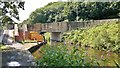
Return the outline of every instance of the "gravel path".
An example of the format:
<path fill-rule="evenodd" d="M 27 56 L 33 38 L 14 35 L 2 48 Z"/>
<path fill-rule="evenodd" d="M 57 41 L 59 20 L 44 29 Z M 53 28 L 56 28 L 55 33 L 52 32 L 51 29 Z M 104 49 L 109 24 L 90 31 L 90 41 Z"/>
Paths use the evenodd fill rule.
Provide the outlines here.
<path fill-rule="evenodd" d="M 11 44 L 13 45 L 7 45 L 5 46 L 13 47 L 17 49 L 23 50 L 27 50 L 32 47 L 37 45 L 37 43 L 28 43 L 22 44 L 16 42 L 16 43 Z"/>

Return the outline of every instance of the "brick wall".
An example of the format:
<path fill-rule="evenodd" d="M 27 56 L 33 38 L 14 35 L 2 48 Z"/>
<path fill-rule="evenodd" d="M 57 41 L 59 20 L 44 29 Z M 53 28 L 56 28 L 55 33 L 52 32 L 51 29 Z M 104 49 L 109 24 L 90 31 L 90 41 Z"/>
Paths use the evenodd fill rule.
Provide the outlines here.
<path fill-rule="evenodd" d="M 17 32 L 19 33 L 19 36 L 16 36 L 15 39 L 17 41 L 29 40 L 30 38 L 29 32 L 25 32 L 25 33 L 25 37 L 23 33 L 24 33 L 23 31 L 22 31 Z"/>

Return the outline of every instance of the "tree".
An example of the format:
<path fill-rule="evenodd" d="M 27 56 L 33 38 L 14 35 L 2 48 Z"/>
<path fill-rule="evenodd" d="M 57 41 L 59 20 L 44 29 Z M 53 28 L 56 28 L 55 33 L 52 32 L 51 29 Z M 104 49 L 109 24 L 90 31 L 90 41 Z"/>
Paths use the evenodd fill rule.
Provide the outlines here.
<path fill-rule="evenodd" d="M 31 13 L 31 14 L 28 19 L 28 22 L 36 23 L 40 22 L 41 23 L 48 23 L 55 22 L 56 18 L 57 20 L 58 21 L 63 21 L 64 19 L 64 17 L 62 13 L 63 13 L 63 11 L 60 11 L 64 9 L 64 5 L 67 3 L 63 2 L 52 2 L 47 5 L 41 8 L 37 9 Z"/>
<path fill-rule="evenodd" d="M 40 22 L 41 23 L 47 23 L 52 22 L 50 23 L 57 21 L 55 22 L 70 21 L 80 21 L 81 19 L 84 20 L 92 20 L 90 19 L 94 20 L 103 19 L 115 18 L 119 18 L 120 16 L 120 2 L 75 2 L 71 1 L 73 2 L 54 2 L 50 3 L 47 5 L 41 8 L 37 9 L 31 13 L 30 17 L 28 19 L 29 22 L 36 23 Z"/>
<path fill-rule="evenodd" d="M 11 18 L 13 17 L 14 18 L 18 20 L 19 20 L 19 11 L 17 10 L 22 9 L 24 10 L 24 6 L 25 2 L 23 1 L 19 2 L 21 1 L 17 0 L 14 2 L 10 2 L 0 1 L 0 19 L 1 25 L 3 25 L 14 22 Z"/>

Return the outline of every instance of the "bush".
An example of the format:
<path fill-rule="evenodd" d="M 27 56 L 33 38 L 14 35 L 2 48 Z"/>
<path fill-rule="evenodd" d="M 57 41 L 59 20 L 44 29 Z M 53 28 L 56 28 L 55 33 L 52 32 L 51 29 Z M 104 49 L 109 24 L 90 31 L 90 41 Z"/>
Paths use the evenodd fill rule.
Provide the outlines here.
<path fill-rule="evenodd" d="M 83 56 L 85 56 L 84 52 L 81 51 L 83 50 L 80 50 L 77 48 L 73 46 L 67 46 L 60 45 L 56 46 L 47 46 L 43 47 L 41 51 L 43 52 L 42 58 L 37 61 L 37 65 L 40 66 L 91 66 L 95 64 L 95 62 L 94 62 L 90 61 L 92 62 L 87 62 L 85 57 Z"/>
<path fill-rule="evenodd" d="M 46 39 L 48 44 L 50 44 L 50 32 L 49 34 L 48 32 L 44 34 L 45 38 Z"/>
<path fill-rule="evenodd" d="M 64 40 L 70 43 L 73 42 L 74 45 L 78 43 L 80 45 L 84 46 L 88 46 L 98 49 L 103 50 L 107 50 L 115 52 L 120 52 L 120 45 L 119 47 L 120 43 L 120 40 L 118 34 L 119 36 L 119 28 L 118 26 L 119 22 L 114 22 L 110 23 L 107 23 L 93 27 L 88 29 L 85 29 L 75 30 L 64 34 L 66 35 L 63 37 Z"/>

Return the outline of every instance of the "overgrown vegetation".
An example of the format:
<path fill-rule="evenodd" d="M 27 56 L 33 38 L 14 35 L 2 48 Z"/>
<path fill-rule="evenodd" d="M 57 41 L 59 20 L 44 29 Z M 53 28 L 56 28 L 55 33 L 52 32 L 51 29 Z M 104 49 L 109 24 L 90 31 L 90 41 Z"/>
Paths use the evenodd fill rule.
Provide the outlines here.
<path fill-rule="evenodd" d="M 47 44 L 50 44 L 50 33 L 48 32 L 44 34 L 45 38 L 47 42 Z"/>
<path fill-rule="evenodd" d="M 41 48 L 40 53 L 42 57 L 38 60 L 36 62 L 38 67 L 39 66 L 101 66 L 103 64 L 107 65 L 111 65 L 109 64 L 110 58 L 108 59 L 107 57 L 105 58 L 106 55 L 101 55 L 101 57 L 99 53 L 97 56 L 97 53 L 92 56 L 93 55 L 89 56 L 91 55 L 87 52 L 86 51 L 86 47 L 90 47 L 94 48 L 94 49 L 99 51 L 100 50 L 107 50 L 108 53 L 109 51 L 116 52 L 120 52 L 120 37 L 118 36 L 119 34 L 119 26 L 118 26 L 120 23 L 118 22 L 108 22 L 110 23 L 106 23 L 92 27 L 93 28 L 83 29 L 73 30 L 69 32 L 64 33 L 64 35 L 62 39 L 66 42 L 66 45 L 61 44 L 53 46 L 46 45 Z M 115 65 L 119 68 L 119 61 L 117 62 L 113 62 L 116 63 L 112 65 Z M 48 41 L 49 39 L 49 33 L 45 34 L 48 35 Z M 105 53 L 109 56 L 110 54 Z M 111 59 L 112 60 L 114 60 L 115 59 Z"/>
<path fill-rule="evenodd" d="M 84 66 L 85 68 L 93 66 L 117 66 L 116 68 L 118 67 L 119 68 L 119 58 L 117 57 L 120 57 L 115 54 L 113 52 L 111 56 L 110 54 L 112 53 L 108 52 L 105 52 L 105 50 L 103 54 L 102 52 L 104 51 L 100 51 L 96 49 L 88 48 L 85 47 L 84 49 L 82 46 L 82 48 L 78 46 L 74 46 L 68 45 L 66 46 L 62 44 L 60 44 L 53 46 L 47 45 L 43 46 L 39 51 L 39 55 L 41 55 L 41 58 L 36 60 L 36 64 L 39 68 L 39 66 L 45 67 L 43 66 L 58 66 L 56 67 L 61 66 Z"/>
<path fill-rule="evenodd" d="M 119 26 L 118 26 L 120 23 L 120 22 L 114 22 L 110 23 L 111 22 L 103 24 L 87 29 L 83 29 L 75 30 L 65 33 L 63 38 L 65 41 L 74 45 L 87 46 L 88 46 L 101 50 L 105 50 L 115 52 L 120 52 L 120 37 L 118 36 L 120 32 L 119 30 Z"/>
<path fill-rule="evenodd" d="M 46 45 L 48 46 L 44 46 L 41 50 L 40 52 L 42 53 L 42 58 L 41 58 L 36 62 L 37 64 L 37 66 L 93 66 L 91 65 L 96 66 L 98 65 L 97 62 L 98 61 L 92 60 L 89 58 L 87 58 L 85 57 L 86 53 L 85 54 L 83 49 L 79 49 L 78 47 L 72 46 L 66 46 L 62 45 L 50 46 Z"/>

